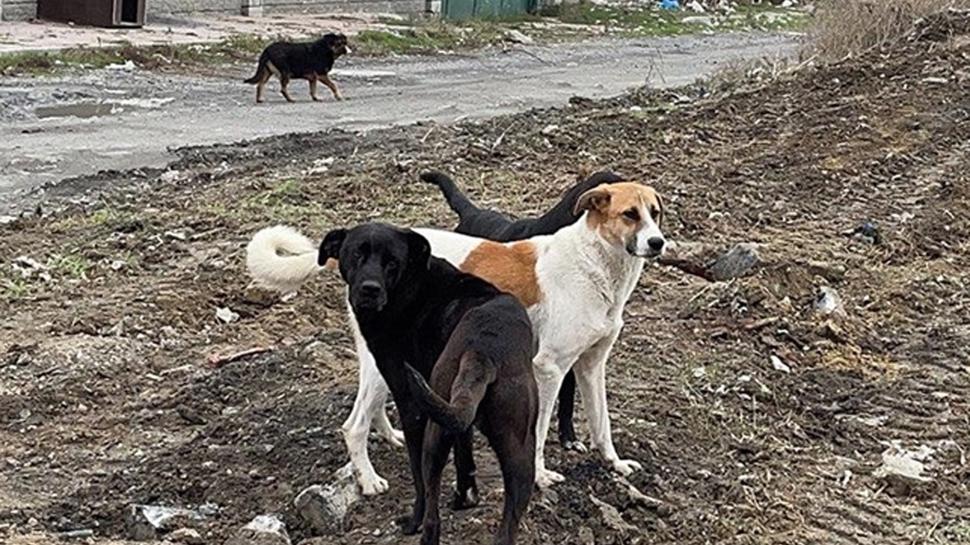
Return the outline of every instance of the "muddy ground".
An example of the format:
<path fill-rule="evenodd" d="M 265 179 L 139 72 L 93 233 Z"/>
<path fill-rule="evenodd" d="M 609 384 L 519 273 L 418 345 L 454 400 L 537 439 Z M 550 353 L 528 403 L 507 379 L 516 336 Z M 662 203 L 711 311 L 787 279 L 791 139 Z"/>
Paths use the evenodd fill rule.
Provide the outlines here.
<path fill-rule="evenodd" d="M 62 184 L 48 193 L 42 214 L 4 225 L 0 245 L 4 291 L 0 315 L 0 533 L 6 543 L 49 543 L 59 531 L 94 530 L 93 544 L 125 540 L 124 509 L 133 502 L 190 507 L 213 502 L 219 513 L 197 524 L 207 543 L 220 543 L 256 515 L 280 512 L 295 543 L 312 536 L 290 505 L 306 485 L 325 482 L 346 460 L 339 427 L 351 407 L 357 374 L 337 278 L 323 273 L 291 301 L 268 300 L 248 289 L 242 254 L 249 236 L 262 226 L 285 221 L 312 234 L 369 219 L 450 227 L 455 220 L 432 189 L 415 181 L 428 166 L 449 169 L 480 201 L 526 215 L 545 209 L 581 174 L 605 167 L 656 185 L 668 200 L 667 234 L 673 239 L 722 244 L 746 241 L 760 244 L 764 262 L 748 277 L 713 284 L 670 268 L 650 266 L 626 310 L 626 326 L 608 365 L 610 405 L 619 453 L 645 463 L 629 482 L 656 501 L 637 499 L 589 454 L 566 453 L 551 438 L 546 456 L 569 480 L 536 497 L 524 526 L 523 543 L 887 543 L 970 543 L 969 447 L 970 235 L 970 39 L 920 40 L 896 50 L 764 81 L 702 85 L 665 92 L 639 91 L 620 97 L 448 126 L 429 124 L 357 134 L 337 131 L 271 138 L 243 144 L 185 149 L 168 169 L 111 172 Z M 417 543 L 400 537 L 391 520 L 409 505 L 404 452 L 375 439 L 371 455 L 393 490 L 353 506 L 345 532 L 323 536 L 313 543 Z M 480 508 L 443 515 L 444 543 L 488 543 L 497 522 L 500 493 L 487 449 L 479 449 L 486 499 Z M 906 481 L 878 476 L 884 455 L 901 449 L 922 460 L 923 478 Z M 815 309 L 821 287 L 837 291 L 842 308 L 826 316 Z M 214 367 L 209 357 L 257 347 L 272 349 Z M 868 220 L 879 236 L 852 236 L 852 231 Z M 227 325 L 215 316 L 226 306 L 240 317 Z"/>

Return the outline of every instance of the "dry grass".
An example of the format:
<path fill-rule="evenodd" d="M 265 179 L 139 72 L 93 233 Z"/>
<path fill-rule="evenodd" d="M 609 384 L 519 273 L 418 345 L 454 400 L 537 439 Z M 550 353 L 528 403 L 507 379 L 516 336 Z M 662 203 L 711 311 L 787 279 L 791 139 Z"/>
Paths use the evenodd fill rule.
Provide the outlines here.
<path fill-rule="evenodd" d="M 835 60 L 857 55 L 874 47 L 891 44 L 905 36 L 919 18 L 951 8 L 970 9 L 970 0 L 824 0 L 819 2 L 814 23 L 811 29 L 813 39 L 808 46 L 813 54 L 824 60 Z"/>

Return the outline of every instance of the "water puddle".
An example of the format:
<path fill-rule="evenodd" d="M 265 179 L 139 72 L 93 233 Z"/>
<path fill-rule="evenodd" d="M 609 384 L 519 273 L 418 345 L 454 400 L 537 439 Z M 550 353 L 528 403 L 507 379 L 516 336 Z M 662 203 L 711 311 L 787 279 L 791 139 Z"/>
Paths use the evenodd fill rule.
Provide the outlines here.
<path fill-rule="evenodd" d="M 105 116 L 112 114 L 117 106 L 110 103 L 77 103 L 71 104 L 37 107 L 34 112 L 38 118 L 71 117 L 86 118 Z"/>
<path fill-rule="evenodd" d="M 91 118 L 118 114 L 127 111 L 151 109 L 156 109 L 174 100 L 173 98 L 154 98 L 150 99 L 123 99 L 104 102 L 82 102 L 57 105 L 35 107 L 34 114 L 39 118 L 62 118 L 66 117 Z"/>

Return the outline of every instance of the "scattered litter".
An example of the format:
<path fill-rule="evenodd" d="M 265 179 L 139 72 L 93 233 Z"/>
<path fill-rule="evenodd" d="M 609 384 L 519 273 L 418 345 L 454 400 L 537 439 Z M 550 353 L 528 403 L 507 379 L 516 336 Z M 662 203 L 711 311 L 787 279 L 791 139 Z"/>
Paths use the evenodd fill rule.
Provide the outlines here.
<path fill-rule="evenodd" d="M 105 70 L 118 71 L 131 71 L 135 70 L 136 66 L 134 62 L 130 60 L 128 60 L 123 63 L 115 64 L 111 64 L 104 67 Z"/>
<path fill-rule="evenodd" d="M 326 158 L 314 160 L 311 166 L 307 171 L 307 174 L 317 174 L 329 172 L 328 171 L 335 161 L 335 157 L 328 157 Z"/>
<path fill-rule="evenodd" d="M 243 527 L 232 537 L 227 540 L 225 545 L 290 545 L 291 542 L 284 523 L 276 515 L 259 515 Z"/>
<path fill-rule="evenodd" d="M 904 495 L 916 486 L 931 482 L 932 479 L 924 475 L 925 463 L 933 452 L 929 447 L 923 446 L 915 450 L 904 449 L 898 442 L 893 442 L 892 446 L 882 453 L 882 464 L 873 473 L 874 477 L 884 480 L 893 487 L 893 491 L 898 495 Z"/>
<path fill-rule="evenodd" d="M 508 41 L 521 44 L 529 45 L 534 43 L 534 39 L 525 34 L 520 31 L 514 29 L 510 29 L 505 32 L 505 37 Z"/>
<path fill-rule="evenodd" d="M 774 369 L 786 373 L 791 373 L 791 368 L 783 360 L 776 355 L 772 354 L 770 357 L 770 361 Z"/>
<path fill-rule="evenodd" d="M 227 324 L 237 321 L 241 316 L 227 307 L 221 307 L 217 309 L 215 314 L 218 319 Z"/>
<path fill-rule="evenodd" d="M 194 521 L 200 521 L 218 513 L 218 507 L 212 504 L 205 504 L 196 509 L 189 509 L 163 506 L 134 504 L 129 506 L 125 518 L 125 526 L 128 537 L 137 541 L 155 540 L 159 534 L 171 531 Z"/>
<path fill-rule="evenodd" d="M 546 125 L 541 131 L 541 134 L 546 135 L 550 135 L 558 131 L 559 127 L 559 125 L 553 124 L 548 124 L 550 125 Z"/>
<path fill-rule="evenodd" d="M 870 244 L 880 244 L 882 240 L 881 234 L 877 226 L 872 221 L 866 221 L 848 233 L 855 238 Z"/>
<path fill-rule="evenodd" d="M 815 301 L 815 309 L 820 313 L 824 315 L 844 315 L 845 312 L 841 298 L 835 289 L 828 286 L 821 286 Z"/>
<path fill-rule="evenodd" d="M 181 175 L 180 171 L 176 170 L 167 170 L 159 176 L 159 180 L 166 183 L 170 183 L 176 181 L 180 179 Z"/>

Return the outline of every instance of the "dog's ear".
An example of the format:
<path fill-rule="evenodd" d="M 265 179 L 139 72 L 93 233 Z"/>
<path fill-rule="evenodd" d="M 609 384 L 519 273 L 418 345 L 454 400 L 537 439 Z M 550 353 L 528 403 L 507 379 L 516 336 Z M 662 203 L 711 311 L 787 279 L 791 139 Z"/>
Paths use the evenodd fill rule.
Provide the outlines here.
<path fill-rule="evenodd" d="M 666 210 L 665 204 L 660 194 L 655 191 L 655 195 L 658 205 L 659 211 L 656 223 L 659 229 L 661 228 L 665 216 Z"/>
<path fill-rule="evenodd" d="M 585 192 L 578 198 L 574 210 L 574 215 L 579 215 L 583 212 L 589 210 L 594 210 L 603 211 L 609 206 L 611 198 L 609 190 L 603 184 Z"/>
<path fill-rule="evenodd" d="M 339 259 L 339 254 L 347 234 L 347 229 L 335 229 L 326 234 L 320 246 L 317 263 L 321 267 L 325 265 L 329 259 Z"/>
<path fill-rule="evenodd" d="M 407 230 L 407 236 L 409 251 L 409 263 L 417 270 L 428 270 L 431 251 L 430 244 L 425 237 L 412 230 Z"/>

